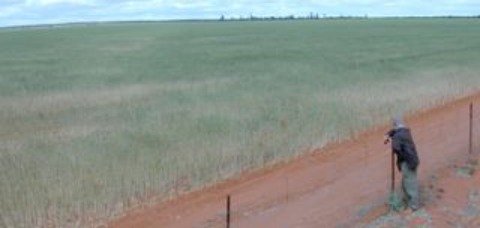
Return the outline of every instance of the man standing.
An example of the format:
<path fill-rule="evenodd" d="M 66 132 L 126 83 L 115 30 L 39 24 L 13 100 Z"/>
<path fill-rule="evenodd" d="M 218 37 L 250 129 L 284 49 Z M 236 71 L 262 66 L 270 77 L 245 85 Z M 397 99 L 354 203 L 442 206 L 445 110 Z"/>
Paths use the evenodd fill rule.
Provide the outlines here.
<path fill-rule="evenodd" d="M 417 179 L 417 169 L 419 164 L 419 160 L 414 142 L 409 128 L 405 126 L 401 118 L 393 118 L 393 129 L 387 133 L 385 143 L 391 141 L 392 151 L 397 157 L 397 166 L 402 175 L 402 185 L 403 195 L 408 207 L 414 211 L 420 208 L 419 199 L 419 187 Z"/>

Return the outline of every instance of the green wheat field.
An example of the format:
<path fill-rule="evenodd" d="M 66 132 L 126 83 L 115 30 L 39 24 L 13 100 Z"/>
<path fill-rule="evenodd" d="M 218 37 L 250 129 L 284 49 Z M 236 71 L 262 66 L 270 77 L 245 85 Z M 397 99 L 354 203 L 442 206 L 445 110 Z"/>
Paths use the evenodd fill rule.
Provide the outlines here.
<path fill-rule="evenodd" d="M 284 161 L 330 142 L 347 139 L 359 131 L 384 123 L 393 115 L 424 109 L 480 89 L 480 19 L 361 19 L 354 20 L 282 21 L 258 22 L 168 22 L 81 24 L 64 26 L 0 29 L 0 227 L 31 227 L 45 225 L 73 227 L 99 220 L 107 220 L 138 204 L 158 202 L 218 182 L 244 171 Z"/>

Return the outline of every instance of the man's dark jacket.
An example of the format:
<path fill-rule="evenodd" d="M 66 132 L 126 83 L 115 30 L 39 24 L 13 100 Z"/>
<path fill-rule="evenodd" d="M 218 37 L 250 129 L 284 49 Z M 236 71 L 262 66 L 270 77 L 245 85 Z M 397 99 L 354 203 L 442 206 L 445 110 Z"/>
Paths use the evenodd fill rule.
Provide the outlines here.
<path fill-rule="evenodd" d="M 409 128 L 397 128 L 397 129 L 393 129 L 387 133 L 391 140 L 392 150 L 397 156 L 397 166 L 400 171 L 401 169 L 401 162 L 407 162 L 408 167 L 412 170 L 416 170 L 419 164 L 419 160 L 414 142 Z"/>

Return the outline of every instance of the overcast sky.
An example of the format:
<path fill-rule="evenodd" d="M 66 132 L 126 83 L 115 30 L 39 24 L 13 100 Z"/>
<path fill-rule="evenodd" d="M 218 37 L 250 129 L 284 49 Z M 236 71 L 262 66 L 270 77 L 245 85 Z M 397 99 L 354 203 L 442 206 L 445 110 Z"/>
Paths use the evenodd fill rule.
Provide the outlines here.
<path fill-rule="evenodd" d="M 306 15 L 311 12 L 333 16 L 343 15 L 396 16 L 423 16 L 446 15 L 480 15 L 480 0 L 139 0 L 135 1 L 131 0 L 0 0 L 0 26 L 24 25 L 54 23 L 90 21 L 139 20 L 183 19 L 204 18 L 219 18 L 221 14 L 231 17 L 247 16 L 251 14 L 261 16 L 272 15 L 276 16 L 285 15 Z"/>

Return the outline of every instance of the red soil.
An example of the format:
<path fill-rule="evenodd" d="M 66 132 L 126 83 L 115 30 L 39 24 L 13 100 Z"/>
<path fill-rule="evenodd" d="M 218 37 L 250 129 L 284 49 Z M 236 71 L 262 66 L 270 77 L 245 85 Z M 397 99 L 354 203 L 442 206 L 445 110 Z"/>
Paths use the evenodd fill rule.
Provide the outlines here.
<path fill-rule="evenodd" d="M 436 227 L 480 227 L 480 174 L 478 171 L 478 160 L 475 159 L 476 164 L 474 168 L 476 171 L 471 176 L 467 176 L 459 171 L 459 168 L 453 167 L 447 170 L 446 176 L 434 184 L 430 185 L 429 193 L 428 193 L 431 199 L 425 209 L 432 219 L 431 226 Z"/>
<path fill-rule="evenodd" d="M 232 198 L 232 227 L 316 227 L 349 226 L 363 222 L 382 213 L 388 196 L 390 183 L 390 147 L 383 144 L 383 136 L 388 127 L 382 127 L 361 134 L 353 140 L 316 150 L 290 162 L 265 170 L 253 172 L 200 191 L 185 195 L 176 199 L 147 208 L 133 211 L 118 219 L 111 222 L 108 227 L 225 227 L 225 198 L 228 193 Z M 480 103 L 480 93 L 413 116 L 407 120 L 417 144 L 420 158 L 419 177 L 422 184 L 426 184 L 431 176 L 443 168 L 468 156 L 469 102 Z M 480 130 L 480 118 L 475 118 L 474 123 L 475 129 L 474 134 L 476 138 Z"/>

